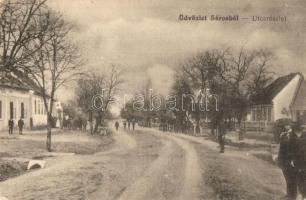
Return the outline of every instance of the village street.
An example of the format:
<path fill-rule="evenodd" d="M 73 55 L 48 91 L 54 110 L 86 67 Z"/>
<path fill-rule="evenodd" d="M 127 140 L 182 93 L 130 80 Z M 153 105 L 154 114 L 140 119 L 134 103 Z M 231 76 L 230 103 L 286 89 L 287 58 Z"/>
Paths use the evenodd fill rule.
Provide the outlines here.
<path fill-rule="evenodd" d="M 189 1 L 111 0 L 0 0 L 0 200 L 257 200 L 306 199 L 306 72 L 305 41 L 306 1 L 251 1 L 195 0 Z"/>
<path fill-rule="evenodd" d="M 133 200 L 148 199 L 261 199 L 278 199 L 285 194 L 285 187 L 281 172 L 277 167 L 243 152 L 236 151 L 233 147 L 227 148 L 226 154 L 219 154 L 217 144 L 203 138 L 171 133 L 165 133 L 151 129 L 138 128 L 138 130 L 127 132 L 120 130 L 114 134 L 114 143 L 106 145 L 97 152 L 93 153 L 70 154 L 57 152 L 52 156 L 43 158 L 47 161 L 46 168 L 32 171 L 0 183 L 0 194 L 11 200 L 19 200 L 42 199 L 46 200 L 67 199 L 71 200 L 78 199 L 106 200 L 111 199 Z M 40 136 L 32 136 L 27 141 L 36 137 L 38 143 Z M 82 136 L 78 135 L 77 140 L 71 142 L 81 141 Z"/>

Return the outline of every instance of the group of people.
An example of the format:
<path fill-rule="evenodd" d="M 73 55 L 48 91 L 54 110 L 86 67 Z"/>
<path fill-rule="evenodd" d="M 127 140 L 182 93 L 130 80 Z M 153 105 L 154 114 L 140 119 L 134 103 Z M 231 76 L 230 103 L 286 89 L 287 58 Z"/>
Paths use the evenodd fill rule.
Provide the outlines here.
<path fill-rule="evenodd" d="M 14 126 L 14 121 L 11 117 L 11 119 L 9 119 L 8 124 L 9 130 L 9 134 L 11 135 L 13 134 Z M 22 118 L 21 117 L 18 121 L 19 134 L 22 135 L 24 126 L 24 122 Z"/>
<path fill-rule="evenodd" d="M 123 121 L 123 126 L 125 131 L 126 129 L 130 130 L 132 124 L 132 130 L 135 130 L 136 120 L 134 119 L 131 120 Z M 115 125 L 116 131 L 118 131 L 119 127 L 119 122 L 117 121 L 116 120 Z"/>
<path fill-rule="evenodd" d="M 79 129 L 85 131 L 86 131 L 87 125 L 89 124 L 89 120 L 81 116 L 79 116 L 72 118 L 71 116 L 67 115 L 66 114 L 62 121 L 62 124 L 61 123 L 59 119 L 57 119 L 55 124 L 54 125 L 54 126 L 59 128 L 62 125 L 62 128 L 71 130 L 72 129 Z"/>
<path fill-rule="evenodd" d="M 306 131 L 305 127 L 299 137 L 294 130 L 292 125 L 286 125 L 284 132 L 280 136 L 280 144 L 278 158 L 278 163 L 283 173 L 286 183 L 287 193 L 284 199 L 292 200 L 296 200 L 298 192 L 298 190 L 301 194 L 304 200 L 306 197 Z"/>

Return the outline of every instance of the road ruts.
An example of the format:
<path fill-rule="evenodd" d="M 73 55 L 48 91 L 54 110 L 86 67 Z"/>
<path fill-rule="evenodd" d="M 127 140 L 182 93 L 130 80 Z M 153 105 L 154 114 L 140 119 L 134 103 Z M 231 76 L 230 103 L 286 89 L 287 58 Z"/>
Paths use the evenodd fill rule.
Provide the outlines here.
<path fill-rule="evenodd" d="M 164 142 L 164 147 L 159 156 L 143 174 L 143 175 L 132 184 L 128 186 L 118 199 L 121 200 L 131 199 L 135 200 L 150 199 L 179 199 L 183 200 L 188 199 L 199 199 L 199 186 L 201 179 L 201 170 L 198 161 L 199 158 L 195 149 L 189 142 L 177 137 L 174 135 L 166 135 L 158 131 L 147 129 L 143 129 L 144 132 L 148 134 L 152 134 L 160 138 Z M 173 186 L 166 186 L 166 187 L 173 188 L 167 191 L 165 184 L 161 184 L 170 170 L 174 175 L 168 178 L 168 183 Z M 175 155 L 180 152 L 180 157 Z"/>

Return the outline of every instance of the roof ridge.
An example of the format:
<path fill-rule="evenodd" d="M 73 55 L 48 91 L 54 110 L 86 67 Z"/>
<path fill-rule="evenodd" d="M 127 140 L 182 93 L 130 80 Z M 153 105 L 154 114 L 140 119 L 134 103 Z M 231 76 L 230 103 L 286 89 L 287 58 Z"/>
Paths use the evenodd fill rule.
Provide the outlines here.
<path fill-rule="evenodd" d="M 5 87 L 17 89 L 21 90 L 25 90 L 29 91 L 31 90 L 40 95 L 41 95 L 41 92 L 37 86 L 33 85 L 31 85 L 31 83 L 25 80 L 27 78 L 23 77 L 17 75 L 19 74 L 11 73 L 7 73 L 5 74 L 0 76 L 0 87 Z"/>
<path fill-rule="evenodd" d="M 280 93 L 283 89 L 295 76 L 301 74 L 298 72 L 294 72 L 296 73 L 292 73 L 282 76 L 281 76 L 276 79 L 270 84 L 264 88 L 263 89 L 260 93 L 252 97 L 253 102 L 256 104 L 272 104 L 272 102 L 275 96 Z"/>

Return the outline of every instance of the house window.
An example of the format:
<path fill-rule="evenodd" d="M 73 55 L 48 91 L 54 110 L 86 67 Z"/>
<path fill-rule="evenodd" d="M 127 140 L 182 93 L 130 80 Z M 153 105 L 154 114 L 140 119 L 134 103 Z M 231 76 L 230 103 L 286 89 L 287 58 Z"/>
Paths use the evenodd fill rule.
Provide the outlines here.
<path fill-rule="evenodd" d="M 300 116 L 300 112 L 301 111 L 297 110 L 297 114 L 296 118 L 297 122 L 300 122 L 300 118 L 301 114 Z"/>
<path fill-rule="evenodd" d="M 2 119 L 2 101 L 0 99 L 0 119 Z"/>
<path fill-rule="evenodd" d="M 256 109 L 254 107 L 252 110 L 252 121 L 256 121 Z"/>
<path fill-rule="evenodd" d="M 13 119 L 14 117 L 14 106 L 13 102 L 10 102 L 10 119 Z"/>
<path fill-rule="evenodd" d="M 263 107 L 263 114 L 262 112 L 263 116 L 262 118 L 265 122 L 267 119 L 267 107 Z"/>
<path fill-rule="evenodd" d="M 37 114 L 40 115 L 40 101 L 38 99 L 37 106 Z"/>
<path fill-rule="evenodd" d="M 261 119 L 261 109 L 257 109 L 257 121 L 260 121 Z"/>
<path fill-rule="evenodd" d="M 22 118 L 26 117 L 25 116 L 24 103 L 22 102 L 20 106 L 20 117 Z"/>
<path fill-rule="evenodd" d="M 272 120 L 272 111 L 270 106 L 268 109 L 268 121 L 271 122 Z"/>
<path fill-rule="evenodd" d="M 34 112 L 36 116 L 37 112 L 37 101 L 35 99 L 34 104 L 34 106 L 35 112 Z"/>
<path fill-rule="evenodd" d="M 45 114 L 44 113 L 44 108 L 45 110 L 43 100 L 40 101 L 41 111 L 41 115 Z"/>
<path fill-rule="evenodd" d="M 41 115 L 43 115 L 44 111 L 43 103 L 42 102 L 40 103 L 41 109 Z"/>

